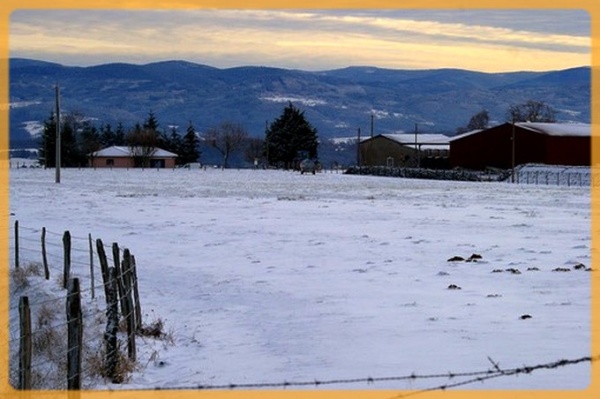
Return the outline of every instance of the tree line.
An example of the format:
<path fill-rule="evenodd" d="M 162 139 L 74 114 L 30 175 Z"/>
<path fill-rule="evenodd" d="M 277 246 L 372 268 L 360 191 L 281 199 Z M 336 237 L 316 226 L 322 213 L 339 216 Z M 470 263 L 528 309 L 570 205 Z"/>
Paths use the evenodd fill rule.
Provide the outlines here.
<path fill-rule="evenodd" d="M 176 165 L 184 165 L 201 161 L 201 143 L 208 150 L 218 154 L 221 160 L 220 166 L 228 168 L 233 154 L 241 155 L 244 161 L 257 167 L 295 169 L 303 158 L 318 160 L 319 145 L 327 149 L 327 144 L 319 141 L 317 129 L 311 125 L 302 111 L 289 102 L 284 108 L 279 116 L 266 126 L 263 138 L 251 137 L 247 129 L 240 123 L 226 121 L 210 128 L 202 134 L 197 133 L 191 121 L 182 135 L 175 126 L 161 129 L 156 115 L 151 111 L 142 123 L 137 123 L 131 128 L 127 129 L 120 123 L 115 127 L 105 123 L 97 127 L 81 113 L 70 113 L 61 119 L 61 165 L 67 167 L 83 167 L 89 165 L 95 153 L 101 149 L 113 146 L 127 146 L 134 158 L 136 167 L 148 167 L 152 155 L 158 147 L 177 154 Z M 511 105 L 506 113 L 509 122 L 554 122 L 557 111 L 542 101 L 529 100 L 521 104 Z M 38 153 L 40 164 L 47 167 L 55 167 L 56 124 L 55 115 L 51 114 L 44 122 Z M 489 113 L 485 109 L 473 115 L 466 126 L 457 129 L 456 134 L 479 129 L 489 128 Z"/>
<path fill-rule="evenodd" d="M 506 116 L 508 122 L 514 123 L 521 122 L 533 122 L 556 123 L 556 118 L 557 110 L 542 101 L 529 100 L 522 103 L 509 105 Z M 481 130 L 489 127 L 489 112 L 483 109 L 472 116 L 469 121 L 466 127 L 459 127 L 455 132 L 459 134 L 475 130 Z"/>
<path fill-rule="evenodd" d="M 156 117 L 152 111 L 142 124 L 138 123 L 132 128 L 126 130 L 120 122 L 115 128 L 109 124 L 102 124 L 99 128 L 83 114 L 77 112 L 73 112 L 61 117 L 60 125 L 61 141 L 61 166 L 68 167 L 83 167 L 88 166 L 95 153 L 101 149 L 113 146 L 125 146 L 129 148 L 137 166 L 146 166 L 152 153 L 159 147 L 178 154 L 177 163 L 182 164 L 196 161 L 200 155 L 199 146 L 199 139 L 191 122 L 188 126 L 184 135 L 179 135 L 176 127 L 172 127 L 169 133 L 165 130 L 159 130 L 159 125 Z M 39 163 L 46 167 L 56 167 L 56 116 L 53 112 L 44 122 L 38 150 Z"/>
<path fill-rule="evenodd" d="M 177 154 L 176 165 L 183 165 L 199 162 L 202 154 L 200 147 L 201 143 L 220 155 L 222 167 L 227 168 L 233 153 L 241 152 L 246 161 L 256 166 L 292 168 L 303 157 L 317 158 L 318 139 L 317 131 L 306 119 L 303 113 L 290 102 L 278 117 L 266 129 L 264 139 L 251 137 L 248 131 L 242 124 L 226 121 L 208 129 L 204 134 L 199 135 L 191 122 L 182 135 L 174 125 L 167 129 L 161 129 L 157 116 L 151 110 L 143 123 L 136 123 L 132 128 L 126 129 L 120 122 L 115 128 L 109 124 L 102 124 L 98 127 L 82 113 L 74 112 L 61 117 L 61 167 L 84 167 L 89 165 L 98 151 L 111 146 L 126 146 L 138 167 L 148 167 L 152 156 L 158 148 Z M 40 164 L 46 167 L 56 167 L 56 115 L 53 113 L 44 121 L 39 146 L 38 156 Z"/>

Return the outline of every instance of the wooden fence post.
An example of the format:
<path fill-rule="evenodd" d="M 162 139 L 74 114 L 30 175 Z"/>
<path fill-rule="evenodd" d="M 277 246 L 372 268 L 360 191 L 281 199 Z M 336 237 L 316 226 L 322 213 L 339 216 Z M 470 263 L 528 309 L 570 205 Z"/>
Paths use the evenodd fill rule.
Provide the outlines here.
<path fill-rule="evenodd" d="M 117 289 L 116 276 L 116 269 L 113 267 L 107 269 L 107 283 L 105 284 L 107 305 L 107 323 L 104 338 L 106 346 L 106 351 L 104 363 L 104 367 L 106 375 L 113 383 L 121 383 L 123 378 L 116 373 L 118 362 L 118 356 L 117 335 L 119 322 Z"/>
<path fill-rule="evenodd" d="M 133 281 L 132 281 L 135 306 L 136 323 L 137 329 L 141 328 L 142 324 L 142 313 L 140 299 L 139 294 L 137 273 L 136 266 L 135 256 L 131 254 L 131 268 Z"/>
<path fill-rule="evenodd" d="M 31 390 L 31 363 L 32 349 L 31 322 L 29 301 L 27 296 L 21 296 L 19 304 L 20 326 L 20 338 L 19 361 L 19 372 L 18 389 L 23 390 Z"/>
<path fill-rule="evenodd" d="M 128 346 L 128 358 L 135 362 L 136 356 L 135 333 L 136 332 L 135 319 L 135 315 L 132 297 L 132 292 L 131 265 L 130 253 L 128 249 L 124 249 L 124 254 L 122 264 L 122 278 L 124 285 L 124 297 L 125 311 L 124 316 L 126 319 L 127 324 Z"/>
<path fill-rule="evenodd" d="M 109 275 L 109 271 L 108 262 L 104 248 L 103 243 L 101 239 L 97 239 L 96 242 L 97 252 L 101 268 L 101 271 L 106 301 L 108 305 L 109 287 L 110 282 Z"/>
<path fill-rule="evenodd" d="M 69 231 L 65 231 L 63 236 L 64 258 L 63 282 L 63 288 L 67 288 L 68 282 L 70 276 L 71 256 L 71 236 Z"/>
<path fill-rule="evenodd" d="M 123 273 L 121 269 L 120 258 L 120 252 L 118 244 L 119 243 L 113 242 L 112 247 L 114 265 L 117 275 L 117 285 L 121 308 L 121 313 L 124 317 L 126 314 L 125 291 L 123 281 Z"/>
<path fill-rule="evenodd" d="M 14 226 L 15 246 L 15 268 L 19 269 L 19 224 L 18 220 L 16 220 Z"/>
<path fill-rule="evenodd" d="M 81 387 L 81 369 L 83 328 L 81 306 L 79 278 L 73 278 L 68 281 L 68 289 L 66 306 L 67 316 L 68 337 L 67 368 L 67 390 L 79 390 Z"/>
<path fill-rule="evenodd" d="M 89 247 L 90 257 L 90 277 L 91 281 L 90 285 L 91 289 L 91 298 L 95 300 L 95 289 L 94 268 L 94 260 L 93 262 L 94 256 L 92 238 L 91 234 L 92 233 L 88 234 Z"/>
<path fill-rule="evenodd" d="M 46 229 L 44 226 L 42 229 L 41 241 L 42 251 L 42 261 L 43 263 L 45 276 L 46 280 L 49 280 L 50 276 L 50 272 L 48 266 L 47 256 L 46 249 L 46 244 L 45 240 L 46 236 Z"/>

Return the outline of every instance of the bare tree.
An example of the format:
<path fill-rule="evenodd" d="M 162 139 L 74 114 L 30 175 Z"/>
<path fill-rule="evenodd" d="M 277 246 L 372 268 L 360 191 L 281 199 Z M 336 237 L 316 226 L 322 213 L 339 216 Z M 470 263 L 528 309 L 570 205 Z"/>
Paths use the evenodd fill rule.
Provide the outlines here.
<path fill-rule="evenodd" d="M 241 148 L 245 142 L 248 136 L 247 130 L 240 124 L 229 122 L 224 122 L 217 126 L 209 129 L 206 134 L 205 137 L 207 143 L 221 153 L 223 157 L 223 162 L 222 167 L 227 169 L 229 159 L 232 153 L 233 153 Z"/>
<path fill-rule="evenodd" d="M 489 120 L 489 114 L 487 110 L 483 109 L 483 110 L 475 114 L 470 118 L 469 122 L 466 127 L 462 126 L 456 129 L 456 134 L 460 134 L 475 130 L 482 130 L 488 128 Z"/>
<path fill-rule="evenodd" d="M 551 123 L 556 122 L 556 118 L 555 118 L 557 111 L 547 104 L 542 101 L 529 100 L 524 103 L 509 106 L 508 115 L 509 121 L 516 122 L 549 122 Z"/>
<path fill-rule="evenodd" d="M 472 116 L 467 126 L 468 131 L 480 129 L 487 129 L 489 122 L 489 112 L 485 109 Z"/>
<path fill-rule="evenodd" d="M 134 159 L 135 165 L 137 167 L 149 167 L 151 156 L 155 153 L 159 140 L 158 134 L 154 129 L 148 128 L 142 128 L 138 125 L 135 129 L 129 132 L 126 136 L 126 140 L 131 154 Z"/>

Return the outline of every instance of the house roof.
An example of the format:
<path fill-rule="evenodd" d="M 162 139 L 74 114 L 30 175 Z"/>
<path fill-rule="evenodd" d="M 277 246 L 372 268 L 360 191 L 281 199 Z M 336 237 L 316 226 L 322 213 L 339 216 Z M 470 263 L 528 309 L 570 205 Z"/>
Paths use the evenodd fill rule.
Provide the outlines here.
<path fill-rule="evenodd" d="M 520 122 L 515 124 L 520 127 L 553 136 L 576 136 L 591 137 L 591 124 L 557 123 L 542 123 L 524 122 Z"/>
<path fill-rule="evenodd" d="M 418 133 L 415 137 L 415 134 L 401 133 L 396 134 L 381 134 L 375 137 L 384 137 L 399 143 L 410 148 L 415 148 L 415 138 L 416 138 L 417 147 L 422 150 L 431 149 L 436 149 L 443 150 L 449 148 L 449 137 L 442 134 L 434 134 L 426 133 L 422 134 Z"/>
<path fill-rule="evenodd" d="M 132 152 L 130 147 L 126 146 L 112 146 L 93 153 L 93 157 L 111 157 L 116 158 L 123 157 L 127 158 L 132 157 Z M 153 153 L 151 157 L 158 158 L 168 158 L 177 157 L 177 154 L 170 152 L 160 148 L 156 148 Z"/>
<path fill-rule="evenodd" d="M 590 137 L 592 134 L 591 124 L 575 123 L 552 123 L 530 122 L 518 122 L 514 125 L 520 128 L 551 136 L 570 137 Z M 449 138 L 450 142 L 488 130 L 489 129 L 479 129 L 471 131 Z M 511 123 L 507 122 L 503 124 L 495 126 L 510 125 Z"/>

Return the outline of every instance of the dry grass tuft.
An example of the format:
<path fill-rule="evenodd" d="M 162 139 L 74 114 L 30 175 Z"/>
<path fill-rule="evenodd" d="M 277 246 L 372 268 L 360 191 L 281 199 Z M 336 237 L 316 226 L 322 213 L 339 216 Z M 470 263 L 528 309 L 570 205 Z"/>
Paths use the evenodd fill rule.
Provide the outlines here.
<path fill-rule="evenodd" d="M 142 325 L 138 330 L 138 334 L 145 337 L 151 337 L 160 339 L 165 335 L 164 331 L 164 322 L 160 318 L 147 325 Z"/>
<path fill-rule="evenodd" d="M 10 274 L 11 280 L 13 287 L 17 290 L 23 290 L 29 286 L 29 276 L 42 276 L 41 267 L 39 263 L 32 262 L 22 267 L 11 269 Z"/>
<path fill-rule="evenodd" d="M 88 379 L 93 379 L 96 377 L 100 377 L 106 380 L 110 377 L 107 373 L 105 361 L 106 359 L 106 351 L 104 347 L 96 350 L 87 350 L 84 359 Z M 116 383 L 127 383 L 132 373 L 139 365 L 127 356 L 126 351 L 121 351 L 122 344 L 119 340 L 117 350 L 117 364 L 115 372 L 111 382 Z"/>

